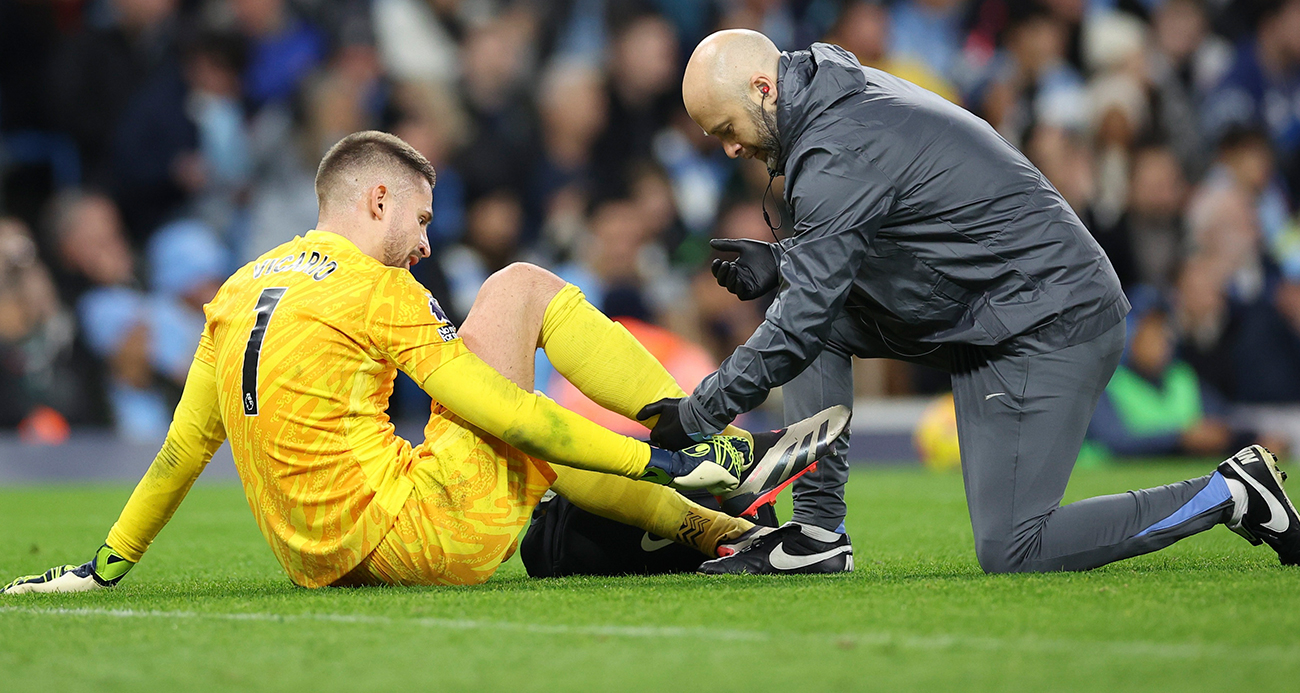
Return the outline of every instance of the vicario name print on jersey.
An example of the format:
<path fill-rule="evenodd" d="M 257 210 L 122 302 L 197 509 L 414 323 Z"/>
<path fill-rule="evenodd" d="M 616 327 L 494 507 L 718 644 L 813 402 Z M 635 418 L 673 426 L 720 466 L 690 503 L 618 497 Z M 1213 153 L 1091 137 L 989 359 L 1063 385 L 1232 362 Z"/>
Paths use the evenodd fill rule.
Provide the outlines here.
<path fill-rule="evenodd" d="M 301 272 L 310 276 L 316 281 L 321 281 L 338 269 L 338 263 L 328 256 L 314 250 L 309 253 L 305 250 L 296 255 L 288 255 L 278 259 L 265 260 L 254 266 L 253 277 L 257 278 L 264 275 L 290 271 Z"/>

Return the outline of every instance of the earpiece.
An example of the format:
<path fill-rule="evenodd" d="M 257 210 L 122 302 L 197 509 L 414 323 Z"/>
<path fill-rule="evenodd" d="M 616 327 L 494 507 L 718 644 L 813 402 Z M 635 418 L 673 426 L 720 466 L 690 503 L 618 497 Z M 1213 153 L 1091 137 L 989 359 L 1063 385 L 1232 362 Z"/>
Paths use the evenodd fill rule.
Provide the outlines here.
<path fill-rule="evenodd" d="M 762 85 L 758 88 L 763 95 L 767 95 L 769 91 L 769 87 L 766 85 Z"/>

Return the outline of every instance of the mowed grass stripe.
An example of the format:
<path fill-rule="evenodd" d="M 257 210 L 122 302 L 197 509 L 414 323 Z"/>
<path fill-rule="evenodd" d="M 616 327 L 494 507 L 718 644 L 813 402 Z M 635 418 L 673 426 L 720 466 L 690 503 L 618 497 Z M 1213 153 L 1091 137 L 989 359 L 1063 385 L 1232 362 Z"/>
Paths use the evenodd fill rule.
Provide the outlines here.
<path fill-rule="evenodd" d="M 2 606 L 0 613 L 41 616 L 133 619 L 252 621 L 280 623 L 323 623 L 470 631 L 505 631 L 541 635 L 610 637 L 636 639 L 694 638 L 710 641 L 717 640 L 751 642 L 776 641 L 789 644 L 794 641 L 821 646 L 886 646 L 927 651 L 942 650 L 963 650 L 1030 652 L 1046 654 L 1079 653 L 1177 660 L 1192 660 L 1212 656 L 1264 662 L 1300 657 L 1300 648 L 1263 645 L 1244 647 L 1218 643 L 1211 645 L 1146 641 L 1098 641 L 1028 638 L 1002 638 L 956 634 L 928 635 L 861 631 L 834 633 L 788 633 L 751 630 L 663 626 L 582 625 L 420 617 L 396 618 L 375 615 L 330 613 L 210 612 L 92 608 L 49 608 Z"/>

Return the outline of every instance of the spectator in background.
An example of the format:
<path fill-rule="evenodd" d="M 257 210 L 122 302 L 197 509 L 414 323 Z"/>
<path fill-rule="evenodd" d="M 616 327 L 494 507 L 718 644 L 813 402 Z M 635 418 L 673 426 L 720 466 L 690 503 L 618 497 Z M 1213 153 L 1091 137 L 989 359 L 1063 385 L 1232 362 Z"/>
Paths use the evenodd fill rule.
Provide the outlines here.
<path fill-rule="evenodd" d="M 1088 229 L 1093 233 L 1114 263 L 1117 257 L 1109 246 L 1105 233 L 1108 229 L 1099 223 L 1094 206 L 1096 191 L 1096 180 L 1093 153 L 1081 132 L 1054 125 L 1039 124 L 1030 131 L 1026 139 L 1024 150 L 1025 154 L 1061 194 Z M 1115 264 L 1122 281 L 1124 276 L 1120 269 L 1120 264 Z"/>
<path fill-rule="evenodd" d="M 459 324 L 467 315 L 483 283 L 489 275 L 520 258 L 521 249 L 519 243 L 523 230 L 523 208 L 519 196 L 510 189 L 502 188 L 473 200 L 469 205 L 466 216 L 466 230 L 463 240 L 441 252 L 437 258 L 447 282 L 449 292 L 442 303 L 454 323 Z"/>
<path fill-rule="evenodd" d="M 229 254 L 209 229 L 198 222 L 183 219 L 160 229 L 147 247 L 151 270 L 150 293 L 122 286 L 100 286 L 89 291 L 78 301 L 78 311 L 91 351 L 108 364 L 107 396 L 118 435 L 131 440 L 157 440 L 165 434 L 204 326 L 203 304 L 212 299 L 229 272 Z"/>
<path fill-rule="evenodd" d="M 1234 340 L 1233 361 L 1237 400 L 1244 403 L 1265 404 L 1300 403 L 1300 276 L 1290 275 L 1280 278 L 1242 309 Z"/>
<path fill-rule="evenodd" d="M 462 47 L 461 56 L 462 72 L 461 97 L 471 122 L 472 131 L 466 147 L 456 165 L 465 179 L 469 194 L 475 197 L 503 187 L 518 192 L 525 190 L 529 167 L 520 165 L 521 157 L 534 150 L 537 138 L 530 96 L 526 88 L 528 48 L 531 42 L 531 25 L 525 15 L 506 13 L 471 29 Z"/>
<path fill-rule="evenodd" d="M 1228 68 L 1232 59 L 1232 48 L 1226 40 L 1210 33 L 1209 18 L 1202 0 L 1165 0 L 1153 9 L 1151 39 L 1146 54 L 1146 70 L 1156 105 L 1156 121 L 1189 176 L 1199 178 L 1209 164 L 1207 153 L 1211 145 L 1202 132 L 1198 107 Z"/>
<path fill-rule="evenodd" d="M 1240 43 L 1233 63 L 1204 103 L 1203 122 L 1209 138 L 1216 141 L 1235 125 L 1259 126 L 1266 129 L 1282 161 L 1282 169 L 1289 181 L 1291 196 L 1300 197 L 1300 126 L 1300 109 L 1294 106 L 1300 102 L 1300 0 L 1261 0 L 1263 12 L 1254 36 Z"/>
<path fill-rule="evenodd" d="M 426 230 L 434 259 L 416 264 L 410 270 L 419 282 L 435 296 L 447 298 L 451 295 L 450 285 L 440 257 L 444 251 L 461 239 L 464 229 L 466 212 L 464 182 L 456 168 L 448 162 L 457 141 L 462 136 L 463 120 L 454 103 L 436 88 L 420 83 L 407 83 L 399 86 L 400 115 L 391 130 L 422 154 L 434 165 L 437 172 L 437 191 L 432 204 L 433 219 Z"/>
<path fill-rule="evenodd" d="M 589 206 L 595 186 L 594 141 L 608 126 L 608 102 L 600 72 L 584 64 L 576 63 L 551 64 L 540 81 L 537 102 L 540 119 L 541 149 L 534 162 L 530 177 L 526 207 L 528 211 L 530 233 L 525 235 L 528 242 L 538 238 L 542 228 L 546 233 L 545 242 L 553 248 L 559 257 L 567 257 L 581 227 L 572 222 L 574 215 Z"/>
<path fill-rule="evenodd" d="M 854 54 L 863 65 L 885 71 L 939 94 L 950 101 L 959 102 L 959 97 L 954 86 L 941 73 L 913 55 L 897 54 L 891 51 L 891 20 L 889 11 L 881 4 L 858 0 L 846 4 L 831 31 L 823 40 L 840 46 Z"/>
<path fill-rule="evenodd" d="M 1272 252 L 1274 259 L 1282 264 L 1288 262 L 1300 271 L 1300 257 L 1286 258 L 1287 252 L 1282 246 L 1282 237 L 1290 214 L 1287 198 L 1277 179 L 1273 152 L 1266 134 L 1261 131 L 1249 128 L 1230 128 L 1220 140 L 1214 165 L 1208 172 L 1201 186 L 1202 195 L 1227 187 L 1236 187 L 1254 203 L 1254 217 L 1259 227 L 1265 249 Z"/>
<path fill-rule="evenodd" d="M 288 102 L 295 94 L 300 84 L 326 56 L 326 39 L 315 27 L 293 14 L 284 0 L 231 0 L 237 28 L 249 44 L 248 62 L 243 81 L 245 97 L 255 110 L 269 104 L 282 104 Z"/>
<path fill-rule="evenodd" d="M 383 74 L 377 52 L 366 36 L 351 36 L 331 55 L 326 68 L 313 74 L 304 85 L 304 95 L 308 106 L 305 126 L 308 148 L 312 151 L 326 151 L 333 144 L 352 132 L 380 128 L 391 103 L 391 85 Z"/>
<path fill-rule="evenodd" d="M 99 287 L 137 287 L 134 256 L 125 236 L 125 231 L 118 208 L 111 198 L 100 193 L 71 190 L 62 193 L 53 200 L 47 213 L 48 233 L 55 246 L 60 265 L 56 273 L 64 302 L 75 306 L 86 292 Z"/>
<path fill-rule="evenodd" d="M 670 259 L 674 268 L 698 266 L 709 252 L 704 239 L 689 236 L 679 216 L 672 184 L 665 171 L 652 161 L 642 161 L 634 165 L 631 175 L 630 187 L 631 199 L 638 208 L 642 220 L 646 227 L 646 237 L 652 251 L 661 252 Z"/>
<path fill-rule="evenodd" d="M 203 306 L 214 298 L 221 285 L 231 272 L 230 254 L 206 224 L 190 219 L 182 219 L 163 227 L 151 238 L 147 251 L 150 270 L 149 295 L 150 361 L 156 371 L 178 388 L 182 388 L 205 324 Z"/>
<path fill-rule="evenodd" d="M 69 38 L 57 51 L 46 77 L 53 128 L 71 135 L 80 151 L 87 181 L 103 187 L 112 181 L 109 171 L 109 147 L 112 132 L 128 102 L 158 69 L 176 65 L 176 0 L 111 0 L 114 22 L 103 28 L 87 27 Z"/>
<path fill-rule="evenodd" d="M 453 93 L 421 83 L 406 82 L 399 85 L 396 99 L 401 113 L 392 127 L 394 133 L 410 144 L 433 164 L 437 172 L 436 192 L 432 205 L 433 219 L 427 231 L 434 252 L 460 239 L 465 224 L 465 181 L 451 160 L 465 138 L 466 122 Z"/>
<path fill-rule="evenodd" d="M 193 208 L 195 214 L 220 233 L 230 247 L 239 248 L 245 242 L 241 206 L 247 194 L 252 175 L 252 152 L 245 110 L 241 99 L 242 79 L 245 69 L 245 46 L 237 34 L 202 33 L 187 50 L 185 77 L 188 88 L 186 109 L 197 130 L 198 149 L 195 153 L 180 163 L 183 178 L 188 179 L 188 187 L 196 192 Z"/>
<path fill-rule="evenodd" d="M 1173 151 L 1168 146 L 1152 144 L 1140 147 L 1131 156 L 1127 204 L 1118 222 L 1102 236 L 1107 241 L 1103 245 L 1125 287 L 1144 285 L 1163 292 L 1173 285 L 1186 250 L 1185 233 L 1182 212 L 1188 196 L 1188 187 L 1180 165 Z"/>
<path fill-rule="evenodd" d="M 595 144 L 596 199 L 627 195 L 631 163 L 650 158 L 655 135 L 680 108 L 680 69 L 677 39 L 672 25 L 661 17 L 645 13 L 631 20 L 617 31 L 611 49 L 607 87 L 609 110 L 606 126 Z"/>
<path fill-rule="evenodd" d="M 641 269 L 642 252 L 646 242 L 646 225 L 636 204 L 631 199 L 621 198 L 603 202 L 596 206 L 591 215 L 588 234 L 579 241 L 574 259 L 556 270 L 557 275 L 581 289 L 591 303 L 604 311 L 606 295 L 616 290 L 622 290 L 640 296 L 639 301 L 652 314 L 659 307 L 647 295 Z"/>
<path fill-rule="evenodd" d="M 1108 227 L 1118 222 L 1128 201 L 1133 150 L 1142 134 L 1150 131 L 1151 119 L 1149 96 L 1145 83 L 1143 51 L 1146 41 L 1145 25 L 1128 14 L 1107 12 L 1099 14 L 1089 22 L 1084 44 L 1084 55 L 1087 65 L 1095 72 L 1086 90 L 1087 125 L 1092 133 L 1096 171 L 1096 192 L 1094 210 L 1098 223 Z M 1059 120 L 1064 114 L 1054 113 L 1047 118 Z"/>
<path fill-rule="evenodd" d="M 1008 29 L 1006 46 L 992 68 L 992 81 L 979 100 L 985 119 L 1013 144 L 1022 144 L 1027 131 L 1037 122 L 1076 128 L 1083 124 L 1087 112 L 1083 79 L 1066 60 L 1067 27 L 1055 17 L 1043 11 L 1031 11 L 1015 19 Z"/>
<path fill-rule="evenodd" d="M 1232 338 L 1237 331 L 1224 288 L 1223 267 L 1207 258 L 1190 258 L 1181 269 L 1174 294 L 1171 317 L 1178 338 L 1177 357 L 1191 366 L 1201 380 L 1219 393 L 1231 399 L 1236 398 L 1236 386 L 1232 367 Z"/>
<path fill-rule="evenodd" d="M 1265 263 L 1262 255 L 1258 220 L 1249 196 L 1236 184 L 1217 187 L 1197 196 L 1188 212 L 1189 248 L 1190 252 L 1215 264 L 1224 280 L 1228 295 L 1235 303 L 1244 304 L 1253 302 L 1265 289 Z"/>
<path fill-rule="evenodd" d="M 555 274 L 580 288 L 591 302 L 604 312 L 617 307 L 609 302 L 614 295 L 622 305 L 645 306 L 636 312 L 625 309 L 618 314 L 642 318 L 681 332 L 693 321 L 693 310 L 684 299 L 687 290 L 683 281 L 669 266 L 663 249 L 651 241 L 654 219 L 645 211 L 657 203 L 631 198 L 617 198 L 599 203 L 591 213 L 587 234 L 576 244 L 577 251 L 571 261 L 557 268 Z"/>
<path fill-rule="evenodd" d="M 665 172 L 671 182 L 675 203 L 686 231 L 690 236 L 708 238 L 717 217 L 725 187 L 734 169 L 732 161 L 728 159 L 691 119 L 683 108 L 674 112 L 668 125 L 655 136 L 653 143 L 654 160 Z M 763 178 L 768 178 L 764 168 Z"/>
<path fill-rule="evenodd" d="M 424 83 L 444 90 L 454 84 L 460 69 L 457 40 L 463 29 L 459 15 L 471 3 L 449 2 L 434 0 L 374 0 L 370 6 L 377 45 L 386 72 L 396 80 Z"/>
<path fill-rule="evenodd" d="M 56 443 L 67 437 L 67 423 L 93 423 L 101 416 L 93 388 L 94 380 L 86 371 L 84 358 L 79 358 L 74 342 L 75 324 L 70 314 L 62 307 L 50 275 L 37 257 L 36 247 L 26 226 L 16 219 L 0 217 L 0 429 L 20 429 L 28 440 Z"/>
<path fill-rule="evenodd" d="M 964 3 L 960 0 L 902 0 L 893 4 L 890 16 L 892 27 L 891 53 L 900 59 L 919 62 L 925 65 L 928 72 L 935 74 L 948 81 L 955 81 L 960 70 L 959 61 L 963 44 Z"/>
<path fill-rule="evenodd" d="M 151 232 L 191 203 L 204 208 L 224 228 L 234 222 L 236 198 L 245 188 L 251 168 L 240 91 L 244 47 L 237 36 L 205 33 L 184 44 L 182 64 L 164 66 L 129 100 L 112 138 L 111 151 L 112 188 L 135 245 L 142 248 Z"/>
<path fill-rule="evenodd" d="M 1245 444 L 1267 440 L 1263 444 L 1271 449 L 1285 449 L 1283 441 L 1251 431 L 1232 431 L 1226 420 L 1226 405 L 1221 396 L 1199 380 L 1193 368 L 1175 358 L 1173 333 L 1165 307 L 1156 305 L 1131 318 L 1132 327 L 1126 359 L 1118 368 L 1100 399 L 1089 428 L 1089 438 L 1113 454 L 1124 456 L 1154 456 L 1185 455 L 1209 457 L 1226 455 Z"/>
<path fill-rule="evenodd" d="M 165 433 L 171 411 L 164 373 L 154 362 L 152 340 L 170 340 L 176 336 L 153 327 L 150 321 L 156 314 L 138 280 L 135 261 L 113 202 L 103 195 L 68 190 L 54 201 L 48 216 L 63 265 L 64 285 L 69 288 L 68 301 L 74 305 L 86 347 L 103 373 L 104 387 L 111 417 L 119 433 L 132 439 L 152 439 Z M 179 396 L 178 386 L 169 394 Z"/>
<path fill-rule="evenodd" d="M 323 76 L 316 73 L 326 57 L 324 36 L 313 26 L 292 14 L 283 0 L 237 0 L 232 3 L 238 27 L 249 47 L 243 81 L 245 101 L 249 108 L 249 142 L 253 174 L 250 178 L 246 230 L 233 234 L 241 261 L 248 261 L 310 229 L 317 219 L 317 203 L 314 187 L 315 162 L 333 141 L 322 143 L 330 130 L 343 126 L 344 121 L 364 119 L 370 104 L 364 101 L 373 76 L 372 55 L 367 55 L 364 46 L 351 52 L 341 51 Z M 358 37 L 349 34 L 347 46 L 357 48 Z M 302 105 L 304 113 L 294 114 L 297 105 Z"/>

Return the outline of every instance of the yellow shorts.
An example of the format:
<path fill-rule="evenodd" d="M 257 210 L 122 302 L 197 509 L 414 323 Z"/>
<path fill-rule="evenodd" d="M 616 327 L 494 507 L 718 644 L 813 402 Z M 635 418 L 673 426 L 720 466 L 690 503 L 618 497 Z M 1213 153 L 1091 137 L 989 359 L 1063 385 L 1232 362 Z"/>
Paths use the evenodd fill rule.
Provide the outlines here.
<path fill-rule="evenodd" d="M 425 442 L 415 448 L 413 460 L 407 471 L 415 486 L 394 525 L 373 552 L 335 585 L 473 585 L 485 582 L 516 549 L 519 536 L 537 503 L 556 478 L 548 463 L 535 459 L 480 431 L 435 402 L 425 433 Z"/>

